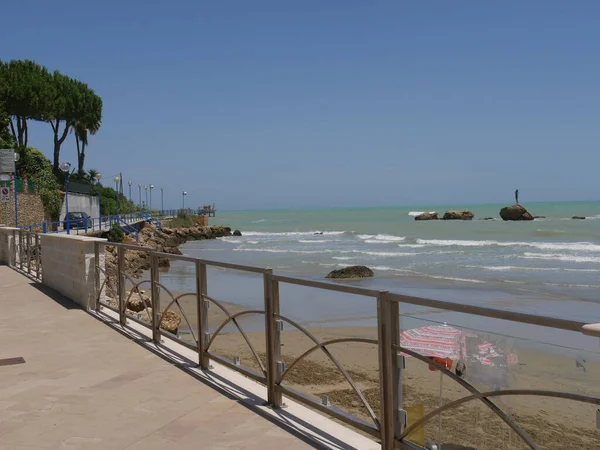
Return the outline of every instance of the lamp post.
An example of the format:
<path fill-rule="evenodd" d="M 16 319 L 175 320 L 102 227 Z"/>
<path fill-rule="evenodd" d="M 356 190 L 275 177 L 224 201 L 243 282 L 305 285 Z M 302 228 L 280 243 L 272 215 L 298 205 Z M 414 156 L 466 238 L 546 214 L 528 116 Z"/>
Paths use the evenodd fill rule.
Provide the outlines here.
<path fill-rule="evenodd" d="M 117 211 L 117 216 L 119 216 L 120 209 L 119 204 L 119 190 L 118 186 L 120 179 L 118 176 L 115 176 L 114 179 L 115 184 L 116 188 L 115 187 L 116 193 Z"/>
<path fill-rule="evenodd" d="M 145 208 L 147 211 L 148 207 L 148 185 L 144 185 L 145 193 Z"/>
<path fill-rule="evenodd" d="M 131 205 L 132 202 L 131 189 L 132 185 L 132 181 L 128 181 L 129 191 L 129 201 Z"/>
<path fill-rule="evenodd" d="M 66 213 L 65 220 L 66 224 L 67 234 L 70 234 L 70 225 L 68 205 L 68 175 L 71 167 L 71 163 L 65 162 L 60 167 L 60 168 L 63 172 L 65 177 L 65 205 Z"/>
<path fill-rule="evenodd" d="M 185 209 L 185 197 L 187 194 L 187 192 L 186 191 L 182 191 L 182 214 Z"/>
<path fill-rule="evenodd" d="M 15 215 L 15 227 L 19 228 L 18 227 L 18 199 L 17 190 L 18 192 L 17 185 L 17 175 L 16 162 L 18 162 L 20 158 L 20 154 L 16 152 L 14 152 L 14 159 L 15 163 L 14 174 L 14 193 Z M 8 204 L 6 204 L 6 208 L 8 209 Z"/>
<path fill-rule="evenodd" d="M 97 190 L 98 204 L 99 224 L 99 229 L 101 229 L 102 222 L 100 198 L 101 196 L 101 187 L 100 180 L 102 177 L 100 173 L 97 173 L 95 177 L 96 178 Z"/>
<path fill-rule="evenodd" d="M 154 187 L 154 185 L 152 184 L 149 185 L 150 191 L 150 196 L 149 209 L 151 212 L 152 208 L 152 190 Z"/>
<path fill-rule="evenodd" d="M 142 184 L 138 184 L 139 192 L 139 206 L 141 210 L 142 203 L 141 196 L 141 192 Z"/>
<path fill-rule="evenodd" d="M 161 186 L 161 217 L 165 216 L 164 215 L 164 190 Z"/>

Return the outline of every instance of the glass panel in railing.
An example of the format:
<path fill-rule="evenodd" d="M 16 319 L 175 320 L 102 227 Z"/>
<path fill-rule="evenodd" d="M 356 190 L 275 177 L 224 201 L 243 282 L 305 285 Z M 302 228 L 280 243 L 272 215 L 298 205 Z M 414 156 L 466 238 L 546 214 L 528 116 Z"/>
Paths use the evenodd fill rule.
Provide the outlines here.
<path fill-rule="evenodd" d="M 286 371 L 281 385 L 312 397 L 315 401 L 338 408 L 375 426 L 373 418 L 379 416 L 379 369 L 377 339 L 377 303 L 376 298 L 280 282 L 279 286 L 280 296 L 280 313 L 282 317 L 281 346 L 281 355 Z"/>
<path fill-rule="evenodd" d="M 126 315 L 136 318 L 151 327 L 152 319 L 152 307 L 151 282 L 150 271 L 151 265 L 150 252 L 146 250 L 136 250 L 129 248 L 121 248 L 123 255 L 121 270 L 121 274 L 124 282 L 124 289 L 123 298 Z M 117 249 L 117 268 L 119 258 Z"/>
<path fill-rule="evenodd" d="M 530 443 L 542 449 L 600 449 L 600 438 L 596 416 L 600 403 L 600 344 L 598 339 L 585 336 L 581 333 L 410 305 L 401 304 L 401 346 L 447 368 L 453 376 L 446 376 L 433 364 L 420 363 L 415 356 L 407 355 L 407 367 L 403 374 L 405 407 L 418 409 L 409 418 L 409 427 L 417 419 L 443 410 L 442 414 L 435 414 L 426 421 L 423 434 L 414 438 L 429 440 L 440 448 L 513 449 L 531 448 Z M 487 399 L 475 398 L 486 392 Z M 460 401 L 470 396 L 470 401 Z"/>

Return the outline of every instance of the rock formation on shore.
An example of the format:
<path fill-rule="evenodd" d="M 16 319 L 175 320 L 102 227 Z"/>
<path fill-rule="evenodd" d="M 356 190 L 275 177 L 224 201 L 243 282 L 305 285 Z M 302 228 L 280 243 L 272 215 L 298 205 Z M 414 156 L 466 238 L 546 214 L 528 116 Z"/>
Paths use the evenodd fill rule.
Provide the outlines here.
<path fill-rule="evenodd" d="M 331 272 L 325 277 L 331 279 L 337 279 L 360 278 L 371 277 L 375 275 L 372 270 L 365 266 L 351 266 L 340 269 Z"/>
<path fill-rule="evenodd" d="M 474 213 L 470 211 L 466 211 L 449 210 L 444 214 L 443 219 L 444 220 L 472 220 L 474 217 Z"/>
<path fill-rule="evenodd" d="M 151 224 L 147 223 L 139 233 L 139 243 L 129 236 L 125 237 L 124 243 L 131 245 L 137 245 L 151 248 L 158 252 L 180 255 L 182 254 L 178 246 L 190 240 L 214 239 L 218 237 L 231 236 L 231 228 L 222 226 L 199 226 L 176 228 L 163 227 L 162 230 Z M 125 296 L 126 306 L 126 314 L 134 316 L 138 315 L 141 320 L 150 323 L 152 314 L 152 300 L 144 291 L 134 288 L 133 293 L 126 291 Z M 124 266 L 123 271 L 126 277 L 138 283 L 143 271 L 150 269 L 151 263 L 148 251 L 138 251 L 127 249 L 124 255 Z M 105 294 L 109 302 L 113 307 L 117 307 L 117 247 L 108 244 L 105 248 L 105 267 L 109 276 L 106 282 Z M 176 334 L 182 319 L 177 312 L 169 310 L 162 315 L 160 325 L 161 329 Z M 167 257 L 159 257 L 158 263 L 160 267 L 169 267 L 170 263 Z"/>
<path fill-rule="evenodd" d="M 425 212 L 414 217 L 416 221 L 435 220 L 439 220 L 438 213 L 436 212 Z"/>
<path fill-rule="evenodd" d="M 522 205 L 516 204 L 515 205 L 503 207 L 500 211 L 500 216 L 503 220 L 508 221 L 527 221 L 534 220 L 534 218 Z"/>

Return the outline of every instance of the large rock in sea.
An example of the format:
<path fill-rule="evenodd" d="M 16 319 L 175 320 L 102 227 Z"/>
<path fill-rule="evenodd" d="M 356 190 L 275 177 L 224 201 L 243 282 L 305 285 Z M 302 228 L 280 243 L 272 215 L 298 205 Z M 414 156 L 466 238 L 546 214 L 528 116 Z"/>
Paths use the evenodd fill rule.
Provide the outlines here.
<path fill-rule="evenodd" d="M 516 203 L 515 205 L 503 207 L 500 211 L 500 216 L 503 220 L 508 221 L 519 221 L 534 220 L 534 217 L 522 206 Z"/>
<path fill-rule="evenodd" d="M 325 277 L 331 279 L 338 279 L 359 278 L 372 277 L 374 274 L 372 270 L 365 266 L 351 266 L 340 269 L 332 271 Z"/>
<path fill-rule="evenodd" d="M 233 236 L 242 236 L 242 234 L 239 230 L 235 230 L 233 233 Z"/>
<path fill-rule="evenodd" d="M 432 220 L 438 220 L 438 213 L 436 212 L 425 212 L 421 214 L 416 216 L 415 215 L 415 220 L 419 221 Z"/>
<path fill-rule="evenodd" d="M 449 210 L 444 214 L 443 219 L 444 220 L 472 220 L 474 217 L 474 213 L 470 211 L 465 211 Z"/>
<path fill-rule="evenodd" d="M 584 220 L 587 218 L 584 216 L 573 216 L 572 219 L 577 220 Z"/>

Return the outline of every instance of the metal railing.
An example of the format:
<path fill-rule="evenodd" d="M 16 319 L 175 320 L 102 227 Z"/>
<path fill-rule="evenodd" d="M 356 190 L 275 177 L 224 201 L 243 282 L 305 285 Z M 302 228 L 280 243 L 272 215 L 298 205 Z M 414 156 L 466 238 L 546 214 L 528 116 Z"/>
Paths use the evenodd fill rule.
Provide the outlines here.
<path fill-rule="evenodd" d="M 41 280 L 42 273 L 40 237 L 38 233 L 34 233 L 24 229 L 12 230 L 12 239 L 9 243 L 9 262 L 10 266 L 39 280 Z"/>
<path fill-rule="evenodd" d="M 414 305 L 553 329 L 580 332 L 586 327 L 586 333 L 594 335 L 594 328 L 583 322 L 514 312 L 504 310 L 408 296 L 348 285 L 316 281 L 273 274 L 271 269 L 221 262 L 157 252 L 141 246 L 95 242 L 96 292 L 96 309 L 107 308 L 119 314 L 119 322 L 124 326 L 129 319 L 152 330 L 152 339 L 158 343 L 166 337 L 196 352 L 199 366 L 205 370 L 209 370 L 211 359 L 266 386 L 268 403 L 276 408 L 283 406 L 284 395 L 356 428 L 380 440 L 382 449 L 402 448 L 415 450 L 426 448 L 408 440 L 410 433 L 435 417 L 469 402 L 477 401 L 490 411 L 515 433 L 525 448 L 538 449 L 535 439 L 491 400 L 504 396 L 533 396 L 564 399 L 599 406 L 600 398 L 589 395 L 538 389 L 513 389 L 483 392 L 444 365 L 401 345 L 400 304 Z M 363 296 L 375 301 L 377 305 L 377 339 L 353 337 L 321 340 L 304 326 L 280 312 L 280 289 L 282 285 L 291 285 Z M 288 373 L 315 351 L 324 355 L 347 382 L 367 412 L 369 421 L 289 387 L 286 383 Z M 407 412 L 403 409 L 402 378 L 405 355 L 436 370 L 466 391 L 467 395 L 444 404 L 408 425 Z M 207 266 L 262 275 L 264 292 L 264 305 L 262 309 L 247 309 L 233 313 L 224 303 L 208 295 Z M 330 351 L 331 346 L 353 342 L 377 346 L 378 358 L 380 401 L 379 408 L 373 408 L 354 379 L 351 372 Z M 159 280 L 159 259 L 182 261 L 195 266 L 195 291 L 176 295 Z M 255 370 L 220 354 L 212 349 L 215 340 L 227 326 L 232 325 L 239 331 L 259 369 Z M 312 346 L 286 366 L 281 355 L 281 336 L 284 322 L 312 341 Z M 241 317 L 264 316 L 265 348 L 265 364 L 240 323 Z M 150 259 L 149 279 L 137 280 L 126 274 L 126 251 L 147 252 Z M 161 328 L 167 312 L 176 308 L 191 332 L 192 343 Z M 210 304 L 214 305 L 227 316 L 211 335 L 209 332 L 208 313 Z M 198 321 L 192 325 L 179 301 L 186 296 L 194 298 Z M 111 245 L 116 253 L 116 268 L 102 268 L 101 248 Z M 139 295 L 145 318 L 128 313 L 126 306 L 133 295 Z M 165 309 L 161 312 L 160 298 L 163 292 L 170 298 Z M 150 298 L 144 299 L 140 289 L 145 285 L 150 287 Z M 113 290 L 108 296 L 102 293 Z M 131 290 L 127 296 L 126 285 Z"/>

